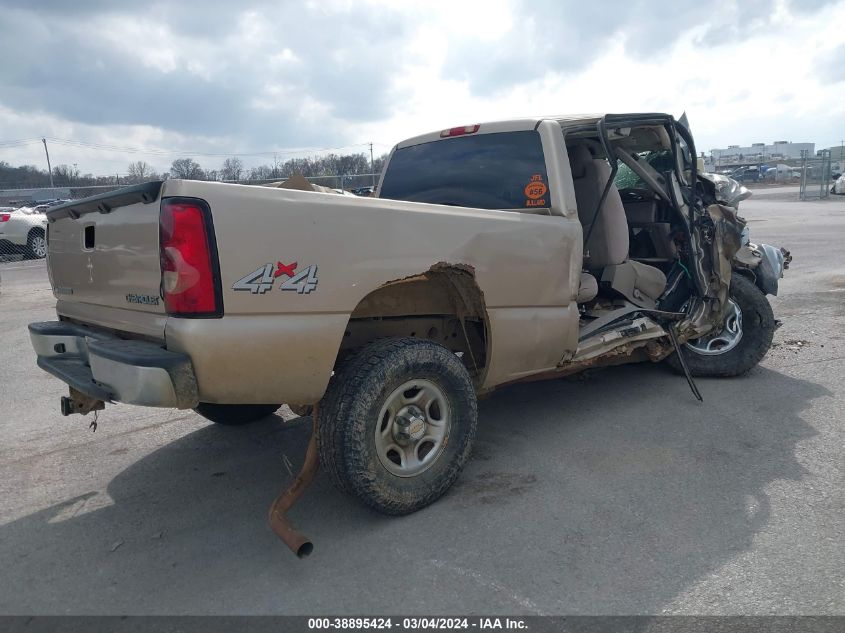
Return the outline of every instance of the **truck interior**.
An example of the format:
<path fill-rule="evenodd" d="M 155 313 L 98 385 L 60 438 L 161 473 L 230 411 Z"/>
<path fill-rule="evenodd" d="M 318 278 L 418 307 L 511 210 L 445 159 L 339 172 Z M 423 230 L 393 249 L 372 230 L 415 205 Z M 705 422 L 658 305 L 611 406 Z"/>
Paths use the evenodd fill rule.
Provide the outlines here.
<path fill-rule="evenodd" d="M 620 296 L 645 308 L 655 308 L 666 290 L 671 272 L 680 265 L 678 244 L 684 233 L 678 231 L 681 210 L 673 199 L 667 183 L 676 178 L 671 143 L 667 131 L 658 125 L 618 130 L 609 136 L 610 160 L 593 127 L 591 134 L 575 133 L 567 136 L 567 147 L 574 185 L 579 218 L 584 231 L 584 273 L 596 281 L 586 280 L 578 303 L 587 303 L 599 296 Z"/>
<path fill-rule="evenodd" d="M 680 194 L 680 179 L 687 180 L 690 174 L 683 172 L 685 144 L 675 143 L 664 125 L 652 123 L 615 127 L 603 131 L 595 126 L 564 131 L 573 180 L 579 219 L 583 227 L 584 253 L 581 281 L 577 299 L 581 312 L 581 341 L 608 329 L 629 327 L 637 315 L 645 317 L 640 329 L 645 333 L 652 320 L 648 317 L 675 314 L 688 299 L 692 290 L 687 267 L 683 263 L 683 247 L 687 231 L 684 214 L 686 207 Z"/>

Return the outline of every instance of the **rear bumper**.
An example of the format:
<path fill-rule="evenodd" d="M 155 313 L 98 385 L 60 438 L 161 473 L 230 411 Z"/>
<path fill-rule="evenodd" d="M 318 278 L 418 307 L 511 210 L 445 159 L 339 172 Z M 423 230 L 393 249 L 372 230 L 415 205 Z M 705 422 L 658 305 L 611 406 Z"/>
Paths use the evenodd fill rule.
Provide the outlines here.
<path fill-rule="evenodd" d="M 196 407 L 199 402 L 197 383 L 192 363 L 187 355 L 168 351 L 153 343 L 141 341 L 125 340 L 81 326 L 58 321 L 29 324 L 31 341 L 40 367 L 79 391 L 95 399 L 143 406 L 187 409 Z"/>

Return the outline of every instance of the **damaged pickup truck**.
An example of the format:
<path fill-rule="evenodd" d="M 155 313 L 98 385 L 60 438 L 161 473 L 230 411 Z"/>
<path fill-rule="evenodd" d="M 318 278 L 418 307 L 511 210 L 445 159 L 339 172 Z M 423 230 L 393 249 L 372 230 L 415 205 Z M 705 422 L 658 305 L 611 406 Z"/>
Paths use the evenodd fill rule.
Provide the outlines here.
<path fill-rule="evenodd" d="M 769 350 L 776 322 L 765 294 L 774 294 L 790 254 L 781 248 L 752 244 L 736 205 L 750 193 L 730 179 L 701 173 L 688 127 L 662 113 L 512 120 L 458 127 L 407 139 L 393 149 L 374 199 L 311 191 L 178 180 L 151 182 L 49 209 L 48 264 L 59 320 L 29 326 L 39 366 L 71 386 L 62 413 L 90 413 L 110 402 L 194 410 L 215 423 L 242 424 L 268 416 L 284 402 L 301 412 L 312 406 L 314 427 L 302 474 L 271 508 L 271 525 L 296 553 L 308 554 L 311 543 L 287 524 L 284 514 L 314 474 L 319 461 L 335 485 L 388 515 L 410 513 L 435 501 L 451 487 L 471 452 L 477 421 L 476 397 L 509 383 L 558 377 L 595 367 L 642 361 L 665 361 L 685 376 L 698 397 L 693 376 L 736 376 L 753 368 Z"/>

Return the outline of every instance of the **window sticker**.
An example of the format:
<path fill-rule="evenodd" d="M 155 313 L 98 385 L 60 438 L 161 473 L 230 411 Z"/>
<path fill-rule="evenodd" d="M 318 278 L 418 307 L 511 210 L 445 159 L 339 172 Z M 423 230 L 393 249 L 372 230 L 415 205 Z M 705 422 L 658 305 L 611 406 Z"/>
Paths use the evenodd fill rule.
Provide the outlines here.
<path fill-rule="evenodd" d="M 549 190 L 544 182 L 542 174 L 533 174 L 530 181 L 525 187 L 524 192 L 526 198 L 525 207 L 543 207 L 547 206 L 545 196 Z"/>

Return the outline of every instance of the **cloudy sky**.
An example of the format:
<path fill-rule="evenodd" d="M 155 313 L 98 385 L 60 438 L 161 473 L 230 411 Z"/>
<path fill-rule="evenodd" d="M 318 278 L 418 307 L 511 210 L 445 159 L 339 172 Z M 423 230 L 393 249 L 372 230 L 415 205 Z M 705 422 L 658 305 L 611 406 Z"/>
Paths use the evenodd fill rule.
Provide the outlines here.
<path fill-rule="evenodd" d="M 815 142 L 817 149 L 840 143 L 845 134 L 845 0 L 745 0 L 710 2 L 699 0 L 505 0 L 413 2 L 378 0 L 148 2 L 95 0 L 0 0 L 3 60 L 0 64 L 0 161 L 44 165 L 43 147 L 32 139 L 49 138 L 53 164 L 77 164 L 81 173 L 125 173 L 129 161 L 144 160 L 164 170 L 174 158 L 190 154 L 205 168 L 218 168 L 227 155 L 240 154 L 247 167 L 329 148 L 364 152 L 371 141 L 380 154 L 402 138 L 426 131 L 492 119 L 575 112 L 687 111 L 699 149 L 782 140 Z"/>

